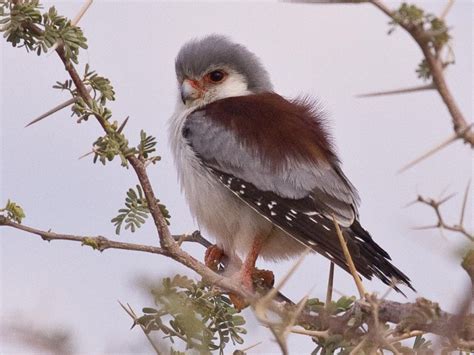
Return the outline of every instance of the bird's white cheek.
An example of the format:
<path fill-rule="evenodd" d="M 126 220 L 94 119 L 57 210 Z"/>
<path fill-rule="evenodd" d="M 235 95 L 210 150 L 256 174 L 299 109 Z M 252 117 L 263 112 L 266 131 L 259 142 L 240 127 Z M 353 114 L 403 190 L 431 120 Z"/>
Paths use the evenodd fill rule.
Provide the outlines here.
<path fill-rule="evenodd" d="M 247 83 L 242 81 L 243 80 L 238 80 L 231 78 L 228 79 L 223 85 L 222 90 L 220 90 L 221 93 L 223 97 L 228 97 L 244 95 L 249 93 L 247 85 Z"/>
<path fill-rule="evenodd" d="M 250 94 L 246 81 L 239 75 L 232 75 L 225 80 L 222 84 L 215 87 L 212 91 L 213 97 L 214 95 L 214 100 L 226 98 L 231 97 L 246 95 Z"/>

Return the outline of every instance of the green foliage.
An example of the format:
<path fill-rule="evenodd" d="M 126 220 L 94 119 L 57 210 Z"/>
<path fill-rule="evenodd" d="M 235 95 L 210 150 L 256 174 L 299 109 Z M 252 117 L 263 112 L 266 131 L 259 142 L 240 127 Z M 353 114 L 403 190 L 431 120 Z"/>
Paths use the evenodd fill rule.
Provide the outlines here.
<path fill-rule="evenodd" d="M 389 34 L 393 32 L 397 25 L 401 24 L 407 26 L 411 26 L 415 27 L 419 26 L 423 26 L 425 19 L 425 15 L 424 10 L 420 8 L 415 5 L 410 5 L 406 3 L 402 3 L 398 10 L 394 11 L 393 16 L 394 19 L 390 21 L 391 28 L 389 30 Z"/>
<path fill-rule="evenodd" d="M 153 156 L 150 154 L 156 151 L 155 147 L 156 145 L 156 138 L 152 136 L 147 135 L 145 131 L 141 129 L 140 136 L 140 142 L 138 146 L 137 145 L 138 157 L 141 159 L 154 164 L 162 158 L 156 155 Z"/>
<path fill-rule="evenodd" d="M 102 105 L 106 105 L 106 101 L 115 101 L 115 93 L 112 85 L 109 79 L 99 75 L 94 71 L 90 71 L 90 67 L 87 63 L 85 67 L 85 72 L 83 82 L 86 86 L 88 85 L 92 87 L 94 100 L 98 100 Z"/>
<path fill-rule="evenodd" d="M 137 148 L 139 153 L 139 156 L 144 158 L 147 159 L 152 152 L 156 151 L 155 147 L 156 143 L 156 138 L 152 136 L 148 136 L 144 130 L 141 130 L 140 135 L 140 142 Z"/>
<path fill-rule="evenodd" d="M 414 5 L 403 3 L 393 14 L 393 20 L 389 22 L 390 27 L 388 33 L 391 35 L 398 25 L 402 25 L 410 29 L 415 30 L 427 41 L 429 46 L 437 53 L 447 44 L 451 38 L 448 28 L 443 20 L 430 13 L 425 13 L 424 10 Z M 425 59 L 418 65 L 416 72 L 418 77 L 424 80 L 427 80 L 431 78 L 431 74 L 429 66 Z M 454 62 L 448 62 L 443 64 L 446 66 Z"/>
<path fill-rule="evenodd" d="M 73 81 L 70 79 L 67 80 L 63 82 L 61 82 L 57 81 L 55 85 L 53 85 L 54 90 L 55 89 L 66 90 L 70 92 L 73 97 L 76 96 L 77 91 L 75 89 L 73 85 Z"/>
<path fill-rule="evenodd" d="M 136 153 L 136 148 L 128 148 L 128 141 L 123 134 L 115 130 L 110 130 L 110 132 L 99 138 L 93 143 L 94 150 L 94 155 L 93 162 L 96 163 L 98 159 L 104 166 L 107 161 L 111 161 L 117 156 L 119 156 L 121 161 L 121 166 L 128 167 L 127 157 Z"/>
<path fill-rule="evenodd" d="M 144 224 L 150 213 L 147 202 L 140 185 L 136 185 L 136 191 L 131 187 L 127 192 L 125 202 L 125 208 L 120 209 L 118 210 L 119 214 L 110 221 L 116 226 L 115 234 L 120 234 L 122 225 L 125 223 L 125 229 L 130 229 L 132 233 L 134 232 Z M 171 217 L 165 205 L 158 203 L 159 208 L 167 223 L 169 225 L 169 220 Z"/>
<path fill-rule="evenodd" d="M 116 226 L 115 234 L 120 234 L 121 227 L 125 222 L 125 229 L 129 229 L 134 232 L 143 225 L 148 217 L 149 212 L 150 213 L 147 202 L 140 186 L 136 185 L 137 191 L 131 188 L 127 191 L 127 195 L 125 200 L 125 204 L 126 208 L 119 209 L 119 214 L 115 217 L 110 221 Z"/>
<path fill-rule="evenodd" d="M 93 144 L 94 150 L 94 157 L 93 162 L 96 163 L 98 159 L 104 166 L 107 161 L 112 161 L 117 156 L 121 157 L 121 166 L 128 167 L 128 163 L 127 158 L 132 155 L 138 154 L 138 157 L 152 163 L 158 162 L 161 158 L 160 156 L 151 156 L 151 153 L 155 152 L 156 138 L 148 135 L 142 130 L 140 134 L 140 142 L 136 148 L 134 147 L 130 148 L 129 143 L 122 132 L 123 126 L 117 129 L 117 122 L 114 122 L 110 127 L 109 133 L 97 139 Z M 83 99 L 79 101 L 83 104 Z"/>
<path fill-rule="evenodd" d="M 323 354 L 327 355 L 332 354 L 336 354 L 336 351 L 336 350 L 340 350 L 337 353 L 340 354 L 349 354 L 352 348 L 349 342 L 344 340 L 344 336 L 338 334 L 334 335 L 331 335 L 324 339 L 318 339 L 318 347 L 310 354 Z"/>
<path fill-rule="evenodd" d="M 432 343 L 430 340 L 426 340 L 423 336 L 419 335 L 417 336 L 416 337 L 413 346 L 413 351 L 414 349 L 417 353 L 430 350 Z"/>
<path fill-rule="evenodd" d="M 431 72 L 427 62 L 426 59 L 423 59 L 418 66 L 416 70 L 416 71 L 418 78 L 419 78 L 425 81 L 430 79 L 431 77 Z"/>
<path fill-rule="evenodd" d="M 357 297 L 353 296 L 349 297 L 345 296 L 341 296 L 337 301 L 332 301 L 327 305 L 321 301 L 317 298 L 309 299 L 306 306 L 309 310 L 318 313 L 325 311 L 329 315 L 336 315 L 345 311 L 349 310 L 352 306 Z"/>
<path fill-rule="evenodd" d="M 14 202 L 9 199 L 7 202 L 6 206 L 4 208 L 0 208 L 0 213 L 9 220 L 19 223 L 21 223 L 23 218 L 25 218 L 25 214 L 24 211 L 21 206 Z"/>
<path fill-rule="evenodd" d="M 57 42 L 61 43 L 66 58 L 78 64 L 78 54 L 80 48 L 87 49 L 87 41 L 79 27 L 73 26 L 67 18 L 58 15 L 55 7 L 51 7 L 47 12 L 41 14 L 41 6 L 38 0 L 26 0 L 15 4 L 11 1 L 2 7 L 2 12 L 0 21 L 0 25 L 4 25 L 0 31 L 4 32 L 4 37 L 15 47 L 24 47 L 28 51 L 34 51 L 39 55 L 43 52 L 45 52 Z"/>
<path fill-rule="evenodd" d="M 245 323 L 244 318 L 238 314 L 227 297 L 212 290 L 211 287 L 201 282 L 196 282 L 184 276 L 177 275 L 171 279 L 167 278 L 163 279 L 162 286 L 152 291 L 156 307 L 143 309 L 144 314 L 136 322 L 144 326 L 147 333 L 155 331 L 163 333 L 165 338 L 169 339 L 173 344 L 178 339 L 185 343 L 186 349 L 193 349 L 202 354 L 207 354 L 218 350 L 220 354 L 224 354 L 224 349 L 230 341 L 235 345 L 244 343 L 241 335 L 246 334 L 246 330 L 242 327 Z"/>
<path fill-rule="evenodd" d="M 98 75 L 95 71 L 91 71 L 89 64 L 86 64 L 84 74 L 82 80 L 85 86 L 90 86 L 92 90 L 92 95 L 94 100 L 99 102 L 101 105 L 105 105 L 107 101 L 115 101 L 115 92 L 112 85 L 111 86 L 110 80 L 102 76 Z M 63 82 L 57 81 L 53 88 L 63 90 L 69 91 L 72 97 L 77 97 L 77 91 L 71 79 L 67 80 Z M 73 109 L 73 113 L 79 116 L 83 115 L 87 112 L 80 112 L 79 108 Z M 83 106 L 82 110 L 86 110 L 88 108 L 84 102 Z M 88 113 L 93 115 L 93 112 Z"/>
<path fill-rule="evenodd" d="M 451 37 L 448 31 L 449 31 L 444 21 L 440 19 L 433 15 L 427 15 L 426 20 L 429 24 L 429 28 L 428 28 L 430 35 L 431 33 L 430 39 L 433 44 L 435 48 L 442 48 L 446 44 L 447 44 Z"/>
<path fill-rule="evenodd" d="M 169 219 L 171 218 L 170 212 L 169 211 L 165 205 L 159 203 L 158 205 L 160 209 L 161 214 L 162 214 L 166 221 L 167 225 L 170 225 Z"/>

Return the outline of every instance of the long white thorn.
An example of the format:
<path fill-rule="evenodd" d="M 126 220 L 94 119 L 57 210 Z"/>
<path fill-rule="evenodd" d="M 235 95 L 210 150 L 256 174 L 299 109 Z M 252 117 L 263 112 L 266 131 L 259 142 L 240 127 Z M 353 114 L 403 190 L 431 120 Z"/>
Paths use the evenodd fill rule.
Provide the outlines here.
<path fill-rule="evenodd" d="M 467 202 L 470 189 L 471 181 L 471 179 L 470 178 L 466 187 L 463 199 L 460 217 L 459 226 L 462 227 L 463 227 L 464 218 Z"/>
<path fill-rule="evenodd" d="M 446 5 L 441 13 L 439 17 L 443 21 L 451 9 L 454 3 L 454 0 L 448 0 L 448 1 Z"/>
<path fill-rule="evenodd" d="M 459 135 L 456 133 L 452 135 L 447 139 L 429 150 L 428 151 L 404 166 L 397 171 L 397 175 L 405 171 L 424 160 L 439 151 L 447 146 L 459 138 Z"/>
<path fill-rule="evenodd" d="M 25 128 L 30 126 L 36 123 L 53 114 L 73 104 L 76 100 L 75 98 L 72 98 L 56 106 L 50 110 L 44 113 L 30 122 L 25 126 Z"/>
<path fill-rule="evenodd" d="M 383 91 L 369 93 L 356 95 L 355 97 L 360 98 L 374 97 L 391 95 L 404 94 L 422 91 L 431 90 L 435 89 L 435 87 L 434 83 L 430 83 L 430 84 L 399 89 L 398 89 Z"/>
<path fill-rule="evenodd" d="M 25 126 L 25 128 L 30 126 L 40 121 L 57 112 L 73 104 L 76 100 L 75 98 L 72 98 L 58 105 L 46 112 L 36 118 L 30 122 Z M 88 87 L 87 90 L 89 93 L 92 89 L 92 87 Z"/>

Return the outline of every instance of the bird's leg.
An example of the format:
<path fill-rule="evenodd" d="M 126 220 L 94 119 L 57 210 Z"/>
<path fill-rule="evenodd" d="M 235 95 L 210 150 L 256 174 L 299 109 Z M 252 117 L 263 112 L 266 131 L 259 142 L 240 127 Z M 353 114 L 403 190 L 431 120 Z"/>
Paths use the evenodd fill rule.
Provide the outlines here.
<path fill-rule="evenodd" d="M 246 289 L 251 292 L 254 292 L 254 284 L 261 288 L 268 289 L 272 287 L 274 282 L 274 276 L 272 272 L 268 270 L 262 270 L 255 268 L 255 264 L 267 236 L 257 236 L 254 240 L 251 248 L 244 262 L 238 275 L 239 280 Z M 225 257 L 224 251 L 216 245 L 212 245 L 206 249 L 205 256 L 205 265 L 214 271 L 218 271 L 218 267 Z M 236 309 L 240 310 L 248 306 L 247 302 L 239 296 L 229 292 L 229 296 Z"/>
<path fill-rule="evenodd" d="M 221 249 L 216 245 L 212 245 L 206 249 L 205 256 L 205 265 L 211 269 L 215 271 L 218 271 L 218 266 L 221 262 L 225 255 L 222 249 Z"/>
<path fill-rule="evenodd" d="M 254 291 L 253 282 L 253 276 L 255 272 L 256 268 L 255 267 L 256 261 L 258 257 L 263 245 L 266 238 L 265 237 L 257 236 L 254 240 L 251 248 L 247 256 L 244 261 L 240 274 L 241 281 L 244 287 L 248 290 L 252 292 Z"/>
<path fill-rule="evenodd" d="M 273 286 L 274 277 L 272 272 L 267 270 L 260 270 L 255 268 L 255 264 L 266 239 L 266 236 L 257 236 L 254 240 L 251 248 L 245 260 L 239 273 L 239 279 L 245 289 L 253 293 L 254 291 L 254 283 L 258 285 L 270 288 Z M 247 302 L 239 296 L 231 293 L 229 293 L 229 297 L 236 309 L 241 310 L 249 305 Z"/>

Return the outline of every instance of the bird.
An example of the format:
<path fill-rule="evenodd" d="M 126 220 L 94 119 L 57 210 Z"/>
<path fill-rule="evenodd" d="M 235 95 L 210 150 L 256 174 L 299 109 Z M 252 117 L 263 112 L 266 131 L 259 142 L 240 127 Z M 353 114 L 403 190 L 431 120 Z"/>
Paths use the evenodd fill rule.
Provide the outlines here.
<path fill-rule="evenodd" d="M 169 121 L 169 139 L 179 181 L 192 214 L 199 226 L 216 239 L 216 244 L 206 250 L 205 265 L 215 269 L 224 256 L 227 260 L 224 274 L 235 279 L 248 291 L 254 291 L 255 278 L 261 277 L 271 285 L 274 279 L 271 271 L 256 269 L 256 262 L 259 257 L 276 262 L 298 256 L 308 249 L 325 257 L 349 273 L 349 268 L 337 234 L 334 221 L 339 225 L 358 273 L 369 280 L 375 277 L 401 292 L 396 284 L 401 283 L 414 290 L 408 277 L 391 263 L 389 254 L 377 244 L 360 223 L 358 210 L 360 199 L 357 191 L 344 173 L 327 125 L 327 119 L 315 100 L 305 97 L 288 99 L 275 92 L 269 74 L 258 57 L 243 45 L 235 42 L 223 35 L 213 34 L 190 40 L 181 47 L 175 61 L 178 95 L 175 111 Z"/>

